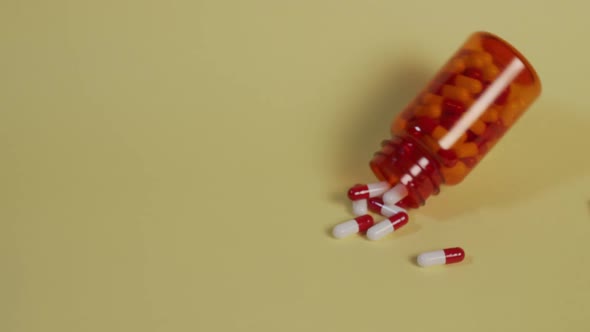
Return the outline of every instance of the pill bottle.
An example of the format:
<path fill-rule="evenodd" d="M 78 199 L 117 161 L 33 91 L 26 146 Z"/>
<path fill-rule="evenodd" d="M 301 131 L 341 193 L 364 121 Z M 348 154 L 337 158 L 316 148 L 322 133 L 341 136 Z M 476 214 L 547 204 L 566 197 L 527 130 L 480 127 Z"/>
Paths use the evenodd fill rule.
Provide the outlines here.
<path fill-rule="evenodd" d="M 540 94 L 541 86 L 538 76 L 532 66 L 514 47 L 495 35 L 485 32 L 478 32 L 471 35 L 428 84 L 394 120 L 391 126 L 391 138 L 383 142 L 381 148 L 370 162 L 371 169 L 380 180 L 389 182 L 392 186 L 402 184 L 408 193 L 397 205 L 405 208 L 419 208 L 431 196 L 438 194 L 442 185 L 454 185 L 460 183 L 513 125 Z"/>

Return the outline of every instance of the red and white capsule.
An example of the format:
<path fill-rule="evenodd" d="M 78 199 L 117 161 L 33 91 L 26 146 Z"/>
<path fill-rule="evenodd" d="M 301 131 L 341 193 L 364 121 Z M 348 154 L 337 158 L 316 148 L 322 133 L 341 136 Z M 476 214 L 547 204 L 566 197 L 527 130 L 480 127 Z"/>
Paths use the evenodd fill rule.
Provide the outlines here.
<path fill-rule="evenodd" d="M 339 224 L 333 228 L 332 233 L 333 237 L 340 239 L 356 233 L 363 233 L 367 231 L 370 227 L 374 225 L 374 218 L 370 215 L 364 215 L 356 218 Z"/>
<path fill-rule="evenodd" d="M 368 199 L 368 209 L 373 212 L 381 215 L 388 218 L 400 212 L 408 212 L 406 210 L 400 207 L 395 205 L 391 206 L 386 205 L 380 197 L 376 197 Z"/>
<path fill-rule="evenodd" d="M 380 239 L 388 234 L 393 233 L 393 232 L 407 224 L 409 219 L 407 213 L 402 211 L 402 212 L 397 213 L 387 219 L 380 222 L 369 228 L 366 235 L 369 240 L 376 240 Z"/>
<path fill-rule="evenodd" d="M 389 183 L 385 181 L 375 183 L 367 184 L 357 184 L 352 187 L 348 190 L 348 197 L 354 201 L 362 199 L 367 199 L 373 197 L 381 196 L 385 192 L 391 187 Z"/>
<path fill-rule="evenodd" d="M 352 201 L 352 209 L 353 213 L 355 216 L 359 216 L 366 215 L 368 212 L 368 204 L 367 199 L 359 199 L 361 200 L 356 200 Z"/>
<path fill-rule="evenodd" d="M 390 206 L 394 205 L 404 198 L 409 194 L 405 185 L 401 183 L 399 183 L 392 188 L 386 191 L 383 195 L 383 200 L 386 205 L 390 205 Z"/>
<path fill-rule="evenodd" d="M 464 260 L 465 256 L 465 253 L 463 249 L 459 247 L 456 247 L 433 251 L 420 254 L 417 258 L 417 264 L 422 267 L 427 267 L 431 266 L 458 263 Z"/>

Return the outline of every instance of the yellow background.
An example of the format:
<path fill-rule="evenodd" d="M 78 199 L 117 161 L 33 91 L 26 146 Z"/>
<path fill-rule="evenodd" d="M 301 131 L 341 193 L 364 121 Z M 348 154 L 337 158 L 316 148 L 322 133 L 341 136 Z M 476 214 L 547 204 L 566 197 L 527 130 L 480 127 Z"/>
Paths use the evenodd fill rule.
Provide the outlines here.
<path fill-rule="evenodd" d="M 2 0 L 0 12 L 0 331 L 481 331 L 590 331 L 590 126 L 588 18 L 588 1 L 271 1 L 150 1 L 128 0 L 80 1 Z M 337 241 L 328 236 L 329 228 L 351 216 L 344 192 L 350 184 L 374 180 L 366 164 L 386 136 L 392 116 L 414 95 L 470 33 L 477 30 L 488 30 L 512 42 L 535 66 L 544 84 L 543 96 L 463 184 L 445 191 L 411 216 L 411 224 L 396 234 L 376 243 L 358 237 Z M 422 269 L 411 263 L 418 252 L 450 246 L 463 246 L 470 258 L 461 265 Z"/>

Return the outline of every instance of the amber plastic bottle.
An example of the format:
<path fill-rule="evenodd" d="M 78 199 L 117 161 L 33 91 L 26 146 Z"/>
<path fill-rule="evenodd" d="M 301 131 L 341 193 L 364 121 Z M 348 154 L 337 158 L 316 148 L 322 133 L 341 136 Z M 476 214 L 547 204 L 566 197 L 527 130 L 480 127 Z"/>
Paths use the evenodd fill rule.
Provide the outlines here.
<path fill-rule="evenodd" d="M 375 154 L 369 165 L 377 177 L 394 185 L 402 183 L 409 193 L 398 205 L 407 208 L 416 208 L 424 204 L 427 198 L 438 193 L 441 185 L 456 185 L 464 179 L 540 94 L 541 84 L 535 71 L 526 59 L 512 46 L 498 37 L 486 32 L 479 32 L 472 35 L 450 59 L 427 86 L 401 113 L 393 122 L 391 128 L 392 138 L 383 142 L 381 150 Z"/>

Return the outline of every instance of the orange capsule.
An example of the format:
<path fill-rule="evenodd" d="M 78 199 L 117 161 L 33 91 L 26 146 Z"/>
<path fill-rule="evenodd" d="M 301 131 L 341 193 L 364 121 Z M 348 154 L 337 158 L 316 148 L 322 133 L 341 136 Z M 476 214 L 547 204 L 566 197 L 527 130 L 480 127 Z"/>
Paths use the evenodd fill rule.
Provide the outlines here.
<path fill-rule="evenodd" d="M 504 108 L 500 115 L 500 118 L 504 126 L 509 127 L 513 125 L 516 120 L 517 116 L 517 109 L 509 105 Z"/>
<path fill-rule="evenodd" d="M 442 111 L 441 106 L 440 104 L 432 103 L 433 104 L 426 105 L 418 110 L 416 111 L 416 115 L 419 116 L 426 116 L 432 118 L 439 118 L 441 115 Z"/>
<path fill-rule="evenodd" d="M 487 122 L 492 123 L 497 121 L 499 116 L 498 112 L 499 113 L 497 108 L 495 107 L 491 107 L 482 115 L 480 119 L 485 122 Z"/>
<path fill-rule="evenodd" d="M 445 184 L 455 184 L 461 181 L 469 171 L 469 170 L 463 162 L 459 161 L 452 167 L 442 167 L 441 170 L 445 179 Z"/>
<path fill-rule="evenodd" d="M 500 118 L 505 126 L 509 127 L 514 124 L 514 123 L 520 114 L 524 109 L 524 103 L 521 99 L 516 99 L 506 104 L 503 110 L 501 111 Z"/>
<path fill-rule="evenodd" d="M 487 81 L 492 81 L 497 77 L 499 73 L 499 69 L 493 64 L 488 64 L 482 68 L 482 71 L 483 79 Z"/>
<path fill-rule="evenodd" d="M 429 93 L 425 93 L 421 96 L 420 101 L 421 103 L 425 105 L 432 104 L 432 103 L 441 104 L 443 100 L 443 97 L 440 96 L 435 94 Z"/>
<path fill-rule="evenodd" d="M 485 52 L 472 52 L 468 57 L 466 61 L 467 66 L 470 67 L 481 68 L 488 64 L 492 64 L 492 57 L 489 53 Z"/>
<path fill-rule="evenodd" d="M 431 135 L 435 140 L 439 140 L 443 137 L 448 133 L 447 129 L 439 125 L 437 126 L 436 126 Z"/>
<path fill-rule="evenodd" d="M 456 144 L 464 143 L 467 139 L 468 137 L 467 133 L 463 133 L 458 140 Z"/>
<path fill-rule="evenodd" d="M 475 94 L 482 92 L 483 86 L 480 80 L 461 75 L 459 75 L 455 78 L 455 82 L 457 86 L 467 89 L 470 93 Z"/>
<path fill-rule="evenodd" d="M 469 128 L 474 134 L 479 135 L 483 134 L 486 128 L 486 126 L 484 122 L 480 120 L 478 120 Z"/>
<path fill-rule="evenodd" d="M 400 117 L 395 121 L 394 121 L 392 126 L 391 131 L 395 133 L 400 132 L 401 132 L 406 128 L 407 124 L 407 120 L 404 119 Z"/>
<path fill-rule="evenodd" d="M 417 105 L 413 108 L 412 112 L 414 116 L 414 114 L 419 114 L 420 112 L 420 114 L 424 112 L 424 107 L 426 106 L 422 105 Z"/>
<path fill-rule="evenodd" d="M 464 60 L 460 58 L 455 58 L 453 59 L 452 59 L 449 66 L 450 71 L 453 72 L 459 73 L 464 71 L 466 68 L 466 64 Z"/>
<path fill-rule="evenodd" d="M 442 95 L 447 98 L 459 101 L 466 103 L 472 99 L 468 90 L 462 87 L 460 87 L 449 85 L 444 85 L 442 89 Z"/>
<path fill-rule="evenodd" d="M 461 144 L 465 142 L 468 138 L 467 132 L 464 132 L 454 144 L 453 147 L 459 146 Z"/>
<path fill-rule="evenodd" d="M 477 144 L 476 144 L 472 142 L 468 142 L 470 143 L 465 143 L 457 145 L 454 149 L 456 153 L 458 158 L 461 158 L 472 157 L 478 154 L 479 150 Z"/>

